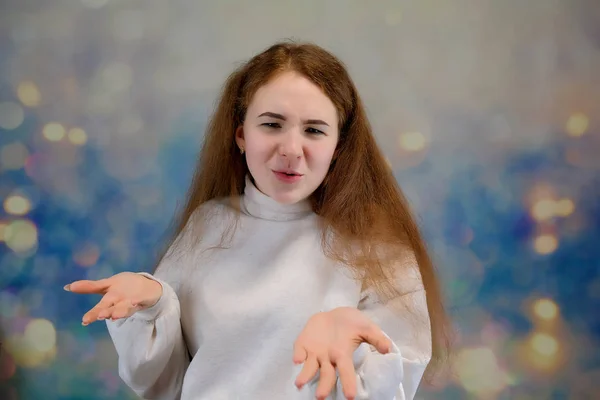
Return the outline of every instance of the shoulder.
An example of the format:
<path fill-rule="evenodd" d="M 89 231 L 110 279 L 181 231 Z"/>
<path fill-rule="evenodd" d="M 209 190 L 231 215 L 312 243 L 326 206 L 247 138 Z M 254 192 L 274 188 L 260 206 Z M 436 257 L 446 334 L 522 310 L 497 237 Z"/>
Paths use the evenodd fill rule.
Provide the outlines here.
<path fill-rule="evenodd" d="M 239 213 L 239 209 L 236 208 L 236 200 L 231 198 L 217 198 L 208 201 L 200 205 L 193 213 L 188 224 L 200 225 L 215 224 L 233 221 L 233 220 Z"/>
<path fill-rule="evenodd" d="M 218 244 L 227 228 L 235 222 L 235 209 L 229 205 L 228 199 L 214 199 L 201 204 L 189 217 L 182 231 L 173 238 L 160 261 L 156 271 L 157 276 L 172 285 L 178 286 L 187 279 L 185 275 L 195 269 L 197 258 L 206 249 Z"/>
<path fill-rule="evenodd" d="M 395 274 L 394 281 L 398 289 L 401 294 L 406 294 L 417 291 L 424 289 L 419 265 L 414 252 L 408 248 L 404 248 L 400 254 L 399 258 L 396 263 Z"/>
<path fill-rule="evenodd" d="M 176 234 L 172 241 L 166 254 L 166 258 L 176 255 L 188 255 L 194 253 L 193 250 L 197 248 L 205 237 L 209 234 L 220 230 L 219 227 L 228 225 L 230 221 L 234 221 L 235 213 L 234 208 L 229 205 L 230 201 L 227 199 L 212 199 L 198 206 L 191 214 L 184 223 L 182 230 Z"/>
<path fill-rule="evenodd" d="M 370 250 L 376 257 L 379 264 L 376 274 L 381 276 L 386 283 L 387 287 L 393 288 L 393 296 L 400 296 L 400 297 L 424 290 L 424 286 L 418 261 L 413 250 L 405 245 L 398 245 L 392 246 L 389 245 L 385 246 L 373 246 Z M 373 287 L 367 287 L 364 294 L 372 296 L 374 289 Z"/>

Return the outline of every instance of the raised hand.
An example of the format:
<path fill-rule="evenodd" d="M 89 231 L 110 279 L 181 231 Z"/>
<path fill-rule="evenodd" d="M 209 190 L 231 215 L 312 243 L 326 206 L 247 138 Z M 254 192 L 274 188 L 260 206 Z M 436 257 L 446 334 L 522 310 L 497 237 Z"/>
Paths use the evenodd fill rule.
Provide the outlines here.
<path fill-rule="evenodd" d="M 296 380 L 296 385 L 299 389 L 316 376 L 317 372 L 320 372 L 316 395 L 317 399 L 325 399 L 334 387 L 336 383 L 336 375 L 335 368 L 337 368 L 342 385 L 344 396 L 348 399 L 354 399 L 357 391 L 356 378 L 353 362 L 353 353 L 361 343 L 366 342 L 374 346 L 380 353 L 385 354 L 391 350 L 392 342 L 381 330 L 378 326 L 357 309 L 348 307 L 341 307 L 328 312 L 318 313 L 311 317 L 294 344 L 294 351 L 293 362 L 297 364 L 304 363 L 303 368 Z"/>
<path fill-rule="evenodd" d="M 98 294 L 103 295 L 102 299 L 90 310 L 83 316 L 82 323 L 84 326 L 96 321 L 108 319 L 116 320 L 122 318 L 126 318 L 143 309 L 148 308 L 157 303 L 162 294 L 162 285 L 155 281 L 139 274 L 128 272 L 122 272 L 106 279 L 96 280 L 82 280 L 73 282 L 65 286 L 64 289 L 75 293 L 86 294 Z"/>

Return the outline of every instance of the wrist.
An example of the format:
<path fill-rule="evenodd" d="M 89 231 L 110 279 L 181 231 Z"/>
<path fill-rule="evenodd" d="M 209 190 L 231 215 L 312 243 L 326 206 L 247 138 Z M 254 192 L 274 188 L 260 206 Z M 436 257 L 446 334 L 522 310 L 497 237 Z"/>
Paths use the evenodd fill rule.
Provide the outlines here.
<path fill-rule="evenodd" d="M 163 287 L 161 283 L 151 277 L 145 275 L 141 275 L 145 278 L 150 282 L 147 282 L 150 289 L 148 293 L 152 293 L 149 299 L 142 304 L 141 303 L 142 309 L 146 309 L 152 307 L 157 304 L 162 296 L 163 292 Z"/>
<path fill-rule="evenodd" d="M 152 305 L 154 305 L 159 301 L 162 296 L 163 290 L 162 284 L 154 280 L 152 282 L 155 287 L 156 292 L 157 294 Z"/>

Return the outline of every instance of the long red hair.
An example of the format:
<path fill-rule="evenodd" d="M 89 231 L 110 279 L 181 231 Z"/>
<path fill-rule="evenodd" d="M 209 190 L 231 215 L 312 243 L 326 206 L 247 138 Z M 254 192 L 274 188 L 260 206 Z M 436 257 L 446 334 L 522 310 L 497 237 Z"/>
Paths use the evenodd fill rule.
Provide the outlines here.
<path fill-rule="evenodd" d="M 448 356 L 450 347 L 451 327 L 443 303 L 443 298 L 435 270 L 407 201 L 376 143 L 359 94 L 344 65 L 333 55 L 316 45 L 284 42 L 275 44 L 251 59 L 232 73 L 226 81 L 219 103 L 208 125 L 195 173 L 183 208 L 175 221 L 174 231 L 167 247 L 171 247 L 199 206 L 213 199 L 226 198 L 239 198 L 245 188 L 245 177 L 249 172 L 244 158 L 240 153 L 234 138 L 236 129 L 243 124 L 247 108 L 255 92 L 277 74 L 287 71 L 294 71 L 308 78 L 328 96 L 336 107 L 339 118 L 340 135 L 334 159 L 325 180 L 310 198 L 315 213 L 320 216 L 323 248 L 328 256 L 345 264 L 360 276 L 364 288 L 372 288 L 383 298 L 400 297 L 395 278 L 407 265 L 398 261 L 405 259 L 407 251 L 416 261 L 426 293 L 432 333 L 432 358 L 428 369 L 429 375 Z"/>

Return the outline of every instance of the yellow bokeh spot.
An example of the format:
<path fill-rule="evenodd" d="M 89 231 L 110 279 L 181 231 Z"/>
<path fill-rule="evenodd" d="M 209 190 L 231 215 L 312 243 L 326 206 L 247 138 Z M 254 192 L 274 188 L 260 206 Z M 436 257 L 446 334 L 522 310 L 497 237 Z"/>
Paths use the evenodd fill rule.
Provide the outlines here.
<path fill-rule="evenodd" d="M 44 137 L 48 140 L 54 142 L 62 140 L 65 136 L 66 132 L 64 127 L 62 124 L 53 122 L 45 125 L 42 132 Z"/>
<path fill-rule="evenodd" d="M 574 203 L 571 199 L 565 198 L 558 201 L 548 198 L 544 198 L 535 202 L 531 209 L 531 214 L 535 220 L 542 221 L 557 217 L 566 217 L 570 215 L 574 212 L 575 207 Z"/>
<path fill-rule="evenodd" d="M 17 253 L 29 251 L 36 246 L 38 242 L 37 238 L 37 227 L 31 222 L 27 220 L 14 220 L 4 230 L 4 236 L 7 246 Z"/>
<path fill-rule="evenodd" d="M 84 145 L 87 141 L 87 135 L 85 131 L 83 129 L 79 128 L 73 128 L 69 130 L 68 134 L 68 138 L 70 142 L 76 145 Z"/>
<path fill-rule="evenodd" d="M 566 198 L 567 199 L 562 199 L 557 202 L 556 205 L 556 213 L 558 216 L 565 217 L 570 215 L 574 212 L 575 208 L 574 202 L 570 199 Z"/>
<path fill-rule="evenodd" d="M 11 195 L 5 199 L 4 203 L 4 207 L 7 213 L 14 215 L 20 216 L 28 213 L 31 209 L 31 202 L 27 198 L 20 195 Z"/>
<path fill-rule="evenodd" d="M 554 374 L 560 372 L 560 367 L 564 364 L 566 352 L 559 342 L 557 338 L 545 331 L 537 331 L 532 333 L 526 341 L 522 342 L 519 346 L 518 354 L 524 364 L 546 374 Z"/>
<path fill-rule="evenodd" d="M 425 148 L 427 142 L 425 137 L 422 133 L 414 131 L 415 132 L 405 132 L 400 135 L 398 141 L 399 145 L 403 150 L 410 151 L 414 152 L 422 150 Z"/>
<path fill-rule="evenodd" d="M 18 84 L 17 91 L 17 95 L 22 104 L 29 107 L 34 107 L 40 104 L 41 99 L 41 95 L 39 90 L 36 84 L 30 81 L 24 81 Z"/>
<path fill-rule="evenodd" d="M 508 379 L 506 373 L 501 369 L 495 356 L 491 349 L 483 347 L 477 348 L 470 348 L 462 350 L 457 356 L 456 365 L 459 380 L 462 385 L 467 391 L 479 396 L 492 396 L 502 391 L 508 383 Z"/>
<path fill-rule="evenodd" d="M 551 199 L 543 199 L 536 202 L 533 206 L 531 212 L 532 215 L 537 221 L 541 221 L 549 219 L 555 216 L 556 208 L 556 202 Z"/>
<path fill-rule="evenodd" d="M 558 314 L 558 307 L 555 302 L 549 299 L 539 299 L 534 303 L 533 308 L 535 315 L 540 318 L 546 320 L 552 320 L 556 318 Z"/>
<path fill-rule="evenodd" d="M 567 121 L 565 129 L 570 136 L 579 137 L 586 133 L 589 126 L 589 119 L 585 114 L 581 113 L 573 113 Z"/>
<path fill-rule="evenodd" d="M 552 336 L 546 333 L 536 333 L 531 337 L 530 344 L 531 348 L 537 353 L 543 356 L 555 356 L 558 352 L 559 348 L 559 344 L 557 340 Z"/>
<path fill-rule="evenodd" d="M 28 342 L 39 352 L 49 352 L 56 344 L 56 331 L 52 323 L 45 319 L 33 319 L 27 326 L 24 333 L 24 339 Z"/>
<path fill-rule="evenodd" d="M 35 343 L 31 342 L 31 338 L 29 338 L 24 335 L 14 335 L 6 339 L 6 350 L 13 358 L 16 364 L 22 367 L 30 368 L 39 367 L 55 358 L 57 353 L 56 345 L 47 351 L 40 351 Z"/>
<path fill-rule="evenodd" d="M 555 235 L 548 234 L 544 234 L 537 237 L 534 241 L 534 245 L 535 251 L 541 254 L 549 254 L 553 252 L 557 249 L 558 245 L 558 240 Z"/>

